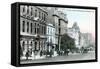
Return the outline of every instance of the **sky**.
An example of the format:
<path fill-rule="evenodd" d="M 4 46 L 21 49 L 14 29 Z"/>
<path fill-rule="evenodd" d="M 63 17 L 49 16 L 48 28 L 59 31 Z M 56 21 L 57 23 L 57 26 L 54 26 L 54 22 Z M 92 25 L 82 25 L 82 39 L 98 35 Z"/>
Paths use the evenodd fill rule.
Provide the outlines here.
<path fill-rule="evenodd" d="M 78 9 L 69 8 L 65 9 L 62 9 L 65 14 L 67 14 L 68 22 L 68 27 L 72 27 L 73 23 L 76 22 L 77 22 L 78 26 L 80 27 L 80 31 L 83 33 L 92 33 L 92 35 L 95 39 L 95 10 L 85 9 Z"/>

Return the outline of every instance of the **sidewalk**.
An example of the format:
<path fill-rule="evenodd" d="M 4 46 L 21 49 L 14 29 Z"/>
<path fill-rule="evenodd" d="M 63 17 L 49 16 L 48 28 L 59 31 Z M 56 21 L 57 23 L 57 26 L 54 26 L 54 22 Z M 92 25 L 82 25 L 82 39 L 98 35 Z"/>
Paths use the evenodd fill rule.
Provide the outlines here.
<path fill-rule="evenodd" d="M 46 57 L 45 55 L 42 56 L 38 55 L 36 56 L 32 56 L 27 58 L 29 59 L 33 59 L 31 60 L 38 59 L 42 59 Z M 26 60 L 26 57 L 24 56 L 20 58 L 22 59 L 20 60 Z"/>
<path fill-rule="evenodd" d="M 78 55 L 82 53 L 80 53 L 69 53 L 69 55 Z"/>

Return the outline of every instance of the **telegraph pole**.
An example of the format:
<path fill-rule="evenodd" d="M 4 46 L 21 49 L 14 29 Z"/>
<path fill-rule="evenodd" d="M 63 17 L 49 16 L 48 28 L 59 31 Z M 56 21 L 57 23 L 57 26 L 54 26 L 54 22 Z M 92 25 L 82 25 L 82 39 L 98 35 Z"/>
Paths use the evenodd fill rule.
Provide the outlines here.
<path fill-rule="evenodd" d="M 60 18 L 58 21 L 59 24 L 57 25 L 59 26 L 58 29 L 58 40 L 59 52 L 59 56 L 60 54 L 60 45 L 61 39 L 60 32 L 61 34 L 60 22 Z"/>

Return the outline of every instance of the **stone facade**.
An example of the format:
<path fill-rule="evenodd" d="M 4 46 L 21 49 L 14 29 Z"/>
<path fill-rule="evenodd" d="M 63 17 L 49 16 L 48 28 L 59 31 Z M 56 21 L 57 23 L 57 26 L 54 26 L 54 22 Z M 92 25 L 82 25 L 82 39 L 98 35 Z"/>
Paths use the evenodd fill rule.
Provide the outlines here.
<path fill-rule="evenodd" d="M 45 8 L 47 7 L 31 6 L 21 5 L 20 8 L 20 46 L 23 54 L 22 57 L 24 56 L 24 58 L 27 52 L 28 52 L 31 54 L 28 56 L 32 57 L 33 59 L 36 59 L 35 57 L 33 58 L 34 57 L 32 56 L 37 56 L 41 57 L 41 56 L 46 54 L 44 53 L 48 50 L 50 51 L 52 49 L 54 53 L 56 46 L 59 46 L 59 50 L 60 50 L 60 46 L 61 36 L 66 33 L 66 32 L 68 21 L 66 17 L 66 13 L 65 15 L 61 10 L 60 12 L 57 8 L 51 7 Z M 52 47 L 49 46 L 49 49 L 48 46 L 48 42 L 49 44 L 52 43 Z M 42 51 L 42 55 L 41 53 Z"/>
<path fill-rule="evenodd" d="M 66 33 L 67 28 L 68 20 L 66 17 L 66 13 L 65 15 L 62 11 L 60 11 L 56 8 L 55 7 L 53 14 L 54 23 L 56 31 L 55 35 L 56 33 L 56 44 L 60 46 L 59 43 L 60 45 L 60 40 L 62 35 Z M 59 49 L 60 49 L 60 48 L 59 47 Z"/>
<path fill-rule="evenodd" d="M 47 32 L 46 30 L 47 34 L 47 50 L 50 52 L 52 50 L 54 54 L 55 48 L 55 31 L 56 33 L 55 28 L 53 25 L 53 23 L 52 25 L 51 23 L 47 25 Z"/>
<path fill-rule="evenodd" d="M 46 10 L 42 8 L 40 8 L 37 6 L 31 6 L 21 5 L 20 8 L 20 42 L 21 50 L 23 51 L 23 55 L 24 57 L 27 52 L 31 53 L 29 55 L 30 57 L 34 55 L 39 56 L 40 54 L 40 52 L 42 52 L 46 50 L 45 48 L 46 40 L 46 31 L 47 17 L 48 14 Z M 43 56 L 43 53 L 42 54 Z"/>

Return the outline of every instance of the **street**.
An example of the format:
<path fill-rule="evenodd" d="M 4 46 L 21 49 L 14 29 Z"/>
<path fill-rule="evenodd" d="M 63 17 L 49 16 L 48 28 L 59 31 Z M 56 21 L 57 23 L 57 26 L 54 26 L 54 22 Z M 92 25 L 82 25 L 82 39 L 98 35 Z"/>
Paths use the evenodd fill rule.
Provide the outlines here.
<path fill-rule="evenodd" d="M 73 54 L 69 54 L 69 56 L 58 56 L 50 58 L 39 59 L 33 60 L 23 60 L 22 59 L 21 64 L 30 63 L 38 63 L 47 62 L 51 62 L 64 61 L 69 61 L 82 60 L 88 60 L 95 59 L 95 52 L 93 51 L 90 52 L 82 54 L 81 53 Z"/>

